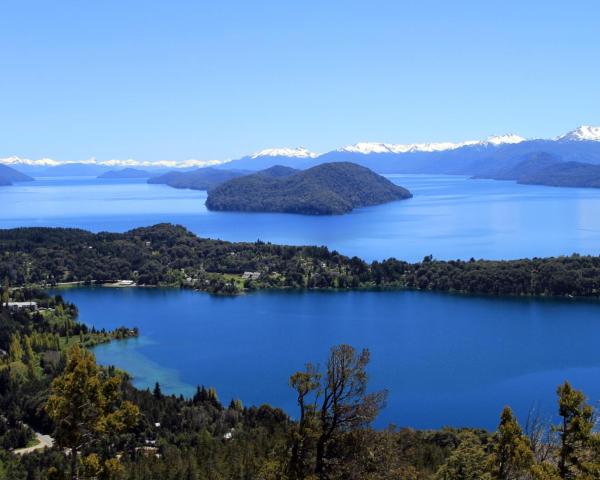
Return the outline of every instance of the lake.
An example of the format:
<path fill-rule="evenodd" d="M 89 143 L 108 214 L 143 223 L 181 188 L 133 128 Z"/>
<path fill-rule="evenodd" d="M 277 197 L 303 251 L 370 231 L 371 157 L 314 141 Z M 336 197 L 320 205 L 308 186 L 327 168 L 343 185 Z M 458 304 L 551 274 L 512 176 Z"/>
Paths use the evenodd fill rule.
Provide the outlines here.
<path fill-rule="evenodd" d="M 330 346 L 342 342 L 372 349 L 373 358 L 370 370 L 373 387 L 390 389 L 390 400 L 377 425 L 390 422 L 422 428 L 456 425 L 493 427 L 505 402 L 511 404 L 521 416 L 538 403 L 549 412 L 554 411 L 554 390 L 566 377 L 588 393 L 594 401 L 600 399 L 600 353 L 596 339 L 600 338 L 600 304 L 585 302 L 466 297 L 413 292 L 257 293 L 234 298 L 223 298 L 187 291 L 136 289 L 65 289 L 65 297 L 80 306 L 82 320 L 98 327 L 139 326 L 142 338 L 97 347 L 96 353 L 101 363 L 115 364 L 133 373 L 138 386 L 151 386 L 158 380 L 165 391 L 190 394 L 198 383 L 216 387 L 224 402 L 239 396 L 247 405 L 268 402 L 294 413 L 294 400 L 287 386 L 288 376 L 308 361 L 323 362 Z M 600 252 L 600 190 L 555 188 L 449 176 L 391 175 L 391 180 L 412 190 L 414 198 L 334 217 L 210 212 L 204 207 L 205 192 L 173 189 L 162 185 L 148 185 L 142 180 L 101 180 L 93 178 L 52 178 L 0 188 L 0 227 L 37 226 L 79 227 L 93 231 L 121 231 L 162 222 L 179 223 L 201 236 L 236 241 L 262 240 L 287 244 L 317 244 L 370 260 L 391 257 L 417 261 L 429 253 L 438 258 L 511 258 Z"/>
<path fill-rule="evenodd" d="M 555 389 L 565 378 L 586 392 L 594 402 L 600 399 L 600 360 L 600 304 L 595 302 L 474 297 L 420 292 L 263 292 L 234 297 L 218 297 L 193 291 L 164 289 L 83 287 L 58 290 L 66 299 L 78 305 L 81 320 L 96 327 L 113 328 L 123 325 L 141 327 L 141 338 L 106 344 L 94 349 L 100 363 L 117 365 L 133 374 L 136 387 L 151 387 L 159 380 L 164 392 L 192 394 L 197 384 L 216 387 L 223 403 L 239 397 L 246 405 L 268 403 L 282 407 L 292 415 L 296 412 L 293 394 L 287 386 L 289 376 L 309 361 L 323 364 L 330 346 L 347 342 L 358 348 L 368 347 L 373 355 L 369 370 L 372 389 L 389 389 L 389 402 L 376 424 L 383 427 L 390 422 L 420 428 L 433 428 L 449 425 L 494 428 L 503 405 L 510 404 L 523 419 L 534 405 L 549 414 L 555 411 Z"/>
<path fill-rule="evenodd" d="M 0 228 L 27 226 L 50 226 L 77 227 L 95 231 L 118 231 L 165 222 L 181 224 L 201 236 L 236 241 L 254 241 L 258 239 L 285 244 L 326 245 L 348 255 L 356 255 L 366 260 L 381 259 L 393 256 L 413 262 L 431 254 L 440 259 L 471 258 L 502 259 L 570 254 L 574 252 L 596 254 L 600 253 L 600 190 L 526 186 L 491 180 L 472 180 L 457 176 L 391 175 L 393 181 L 410 189 L 414 195 L 412 199 L 361 209 L 344 216 L 322 217 L 281 214 L 210 212 L 204 206 L 206 192 L 174 189 L 163 185 L 148 185 L 142 180 L 103 180 L 92 178 L 50 178 L 0 188 L 0 205 L 9 206 L 0 211 Z"/>

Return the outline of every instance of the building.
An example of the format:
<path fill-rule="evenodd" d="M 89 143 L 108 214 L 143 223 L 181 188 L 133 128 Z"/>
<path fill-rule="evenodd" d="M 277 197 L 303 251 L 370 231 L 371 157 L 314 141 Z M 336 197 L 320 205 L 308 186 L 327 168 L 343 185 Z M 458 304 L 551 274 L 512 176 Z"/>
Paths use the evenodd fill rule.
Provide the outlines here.
<path fill-rule="evenodd" d="M 13 311 L 22 310 L 36 311 L 38 307 L 37 306 L 37 302 L 31 301 L 27 301 L 29 302 L 8 302 L 7 306 L 8 306 L 9 310 Z"/>
<path fill-rule="evenodd" d="M 244 272 L 242 276 L 242 279 L 245 280 L 258 280 L 260 277 L 260 272 Z"/>

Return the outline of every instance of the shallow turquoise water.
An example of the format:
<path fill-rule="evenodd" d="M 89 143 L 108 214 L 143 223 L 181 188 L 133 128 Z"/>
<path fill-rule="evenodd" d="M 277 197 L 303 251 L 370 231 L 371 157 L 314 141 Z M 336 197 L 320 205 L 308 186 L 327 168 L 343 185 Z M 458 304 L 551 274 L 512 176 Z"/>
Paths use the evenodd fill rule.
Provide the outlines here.
<path fill-rule="evenodd" d="M 600 190 L 525 186 L 490 180 L 470 180 L 463 177 L 443 176 L 400 175 L 389 178 L 408 188 L 416 195 L 412 199 L 359 210 L 344 216 L 320 217 L 279 214 L 245 214 L 207 211 L 204 205 L 206 192 L 173 189 L 162 185 L 147 185 L 143 180 L 49 179 L 0 188 L 0 204 L 10 206 L 0 210 L 0 228 L 35 225 L 80 227 L 94 231 L 118 231 L 165 222 L 182 224 L 201 236 L 236 241 L 253 241 L 257 239 L 286 244 L 326 245 L 349 255 L 356 255 L 367 260 L 395 257 L 410 260 L 419 260 L 429 253 L 440 259 L 461 258 L 513 258 L 529 256 L 548 256 L 574 252 L 600 254 Z"/>
<path fill-rule="evenodd" d="M 556 386 L 567 378 L 596 401 L 600 399 L 600 351 L 596 342 L 600 335 L 600 303 L 588 302 L 471 297 L 415 292 L 370 292 L 256 293 L 233 298 L 216 297 L 192 291 L 153 289 L 115 289 L 98 287 L 61 290 L 65 297 L 79 306 L 81 320 L 99 327 L 139 326 L 141 338 L 97 347 L 94 351 L 101 363 L 114 364 L 133 373 L 136 386 L 151 387 L 158 380 L 166 392 L 190 394 L 198 383 L 216 387 L 223 402 L 240 397 L 245 404 L 270 403 L 295 413 L 293 394 L 287 386 L 289 375 L 309 361 L 324 363 L 329 347 L 342 342 L 372 350 L 371 386 L 390 390 L 388 405 L 377 423 L 381 426 L 390 422 L 422 428 L 458 425 L 493 427 L 503 406 L 510 403 L 523 418 L 532 406 L 538 406 L 548 413 L 553 412 Z"/>

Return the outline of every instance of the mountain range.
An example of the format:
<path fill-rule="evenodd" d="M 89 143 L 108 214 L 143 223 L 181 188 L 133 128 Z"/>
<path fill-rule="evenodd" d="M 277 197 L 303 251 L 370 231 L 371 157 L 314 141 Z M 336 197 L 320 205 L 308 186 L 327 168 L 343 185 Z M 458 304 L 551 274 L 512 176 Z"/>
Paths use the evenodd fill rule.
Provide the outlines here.
<path fill-rule="evenodd" d="M 258 171 L 277 165 L 306 169 L 322 163 L 343 161 L 356 163 L 371 169 L 378 173 L 412 173 L 453 174 L 491 177 L 496 173 L 514 166 L 526 156 L 542 152 L 552 155 L 561 161 L 600 164 L 600 127 L 583 126 L 552 139 L 526 139 L 515 134 L 492 136 L 480 141 L 403 144 L 364 142 L 346 146 L 321 154 L 314 153 L 304 148 L 270 148 L 230 161 L 209 161 L 189 160 L 181 162 L 171 161 L 151 162 L 147 161 L 123 160 L 73 162 L 63 163 L 48 159 L 31 160 L 14 157 L 0 159 L 0 163 L 16 167 L 23 172 L 33 176 L 70 175 L 82 175 L 97 176 L 117 167 L 142 167 L 153 175 L 164 173 L 167 167 L 179 171 L 187 171 L 194 168 L 211 166 L 232 171 Z"/>

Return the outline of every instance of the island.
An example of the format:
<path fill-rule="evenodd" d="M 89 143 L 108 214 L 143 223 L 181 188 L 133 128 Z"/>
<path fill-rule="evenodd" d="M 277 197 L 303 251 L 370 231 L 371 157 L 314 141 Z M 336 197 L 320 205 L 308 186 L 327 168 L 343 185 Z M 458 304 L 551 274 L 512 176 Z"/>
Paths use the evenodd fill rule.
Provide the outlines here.
<path fill-rule="evenodd" d="M 33 178 L 20 172 L 13 168 L 5 165 L 0 165 L 0 186 L 9 186 L 16 182 L 22 182 L 33 181 Z"/>
<path fill-rule="evenodd" d="M 126 168 L 119 170 L 110 170 L 101 174 L 96 178 L 103 179 L 123 179 L 144 178 L 148 178 L 152 176 L 150 173 L 144 170 L 132 168 Z"/>
<path fill-rule="evenodd" d="M 201 190 L 209 190 L 225 182 L 243 175 L 247 172 L 232 170 L 219 169 L 211 167 L 205 167 L 189 171 L 171 171 L 161 175 L 150 178 L 147 183 L 152 184 L 165 184 L 174 188 Z"/>
<path fill-rule="evenodd" d="M 277 166 L 253 174 L 240 177 L 224 183 L 209 191 L 206 203 L 208 209 L 219 211 L 265 212 L 276 212 L 312 215 L 335 215 L 348 213 L 356 208 L 372 206 L 413 197 L 409 191 L 367 168 L 350 162 L 333 162 L 318 165 L 307 170 L 297 171 L 288 167 Z"/>

